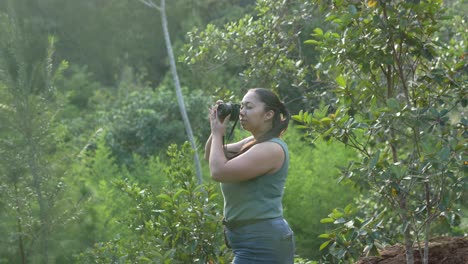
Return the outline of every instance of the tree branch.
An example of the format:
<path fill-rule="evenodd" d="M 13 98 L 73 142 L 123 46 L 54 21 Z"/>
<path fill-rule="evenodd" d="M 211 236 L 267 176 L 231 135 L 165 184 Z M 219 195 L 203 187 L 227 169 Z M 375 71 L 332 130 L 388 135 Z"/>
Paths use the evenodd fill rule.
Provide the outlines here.
<path fill-rule="evenodd" d="M 137 0 L 139 1 L 147 6 L 151 8 L 154 8 L 158 10 L 159 11 L 161 11 L 161 8 L 152 1 L 150 0 Z"/>

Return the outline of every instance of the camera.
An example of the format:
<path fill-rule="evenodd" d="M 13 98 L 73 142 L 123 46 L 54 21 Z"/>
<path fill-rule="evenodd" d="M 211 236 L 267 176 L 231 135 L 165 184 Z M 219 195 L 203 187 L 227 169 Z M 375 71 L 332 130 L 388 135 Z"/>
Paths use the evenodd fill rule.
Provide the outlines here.
<path fill-rule="evenodd" d="M 220 120 L 224 120 L 225 117 L 230 114 L 230 120 L 233 121 L 237 120 L 240 112 L 240 104 L 228 103 L 221 103 L 223 104 L 219 104 L 217 108 L 217 113 L 218 117 Z"/>

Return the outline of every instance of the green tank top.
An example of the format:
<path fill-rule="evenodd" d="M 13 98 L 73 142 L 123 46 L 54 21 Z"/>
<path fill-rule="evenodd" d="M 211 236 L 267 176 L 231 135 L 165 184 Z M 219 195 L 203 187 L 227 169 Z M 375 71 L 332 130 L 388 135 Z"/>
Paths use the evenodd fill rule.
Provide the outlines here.
<path fill-rule="evenodd" d="M 253 219 L 263 219 L 279 217 L 283 215 L 282 200 L 284 192 L 284 186 L 288 172 L 289 160 L 289 156 L 287 144 L 279 138 L 273 138 L 268 142 L 276 142 L 281 146 L 285 154 L 285 159 L 281 168 L 276 173 L 262 175 L 250 180 L 246 181 L 231 183 L 221 183 L 221 188 L 224 199 L 224 216 L 226 220 L 231 221 Z"/>

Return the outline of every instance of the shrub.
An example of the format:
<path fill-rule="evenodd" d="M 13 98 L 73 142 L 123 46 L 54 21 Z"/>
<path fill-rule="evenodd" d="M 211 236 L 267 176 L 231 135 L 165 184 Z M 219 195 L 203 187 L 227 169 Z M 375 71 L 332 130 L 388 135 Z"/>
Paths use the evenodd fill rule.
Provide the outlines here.
<path fill-rule="evenodd" d="M 229 257 L 226 253 L 223 236 L 220 211 L 217 200 L 218 190 L 216 185 L 210 184 L 197 185 L 193 168 L 193 155 L 190 144 L 186 143 L 179 148 L 175 145 L 171 145 L 167 152 L 170 158 L 170 165 L 163 170 L 168 178 L 168 185 L 159 193 L 153 192 L 150 186 L 143 187 L 138 184 L 125 180 L 116 181 L 116 185 L 122 192 L 130 197 L 136 203 L 128 210 L 128 217 L 120 220 L 133 232 L 131 236 L 121 237 L 117 236 L 113 240 L 96 244 L 94 248 L 80 256 L 80 261 L 96 263 L 205 263 L 209 262 L 226 263 Z"/>
<path fill-rule="evenodd" d="M 354 198 L 358 196 L 358 191 L 346 182 L 338 183 L 340 173 L 338 166 L 346 164 L 355 154 L 352 150 L 336 143 L 328 144 L 321 140 L 317 141 L 311 146 L 305 139 L 301 139 L 298 132 L 295 127 L 291 127 L 286 134 L 285 139 L 288 144 L 291 158 L 290 165 L 290 169 L 286 185 L 284 201 L 283 202 L 286 217 L 295 233 L 297 249 L 296 253 L 303 257 L 317 259 L 321 254 L 319 248 L 322 241 L 317 237 L 324 232 L 325 227 L 320 224 L 320 219 L 331 211 L 334 207 L 343 207 Z"/>

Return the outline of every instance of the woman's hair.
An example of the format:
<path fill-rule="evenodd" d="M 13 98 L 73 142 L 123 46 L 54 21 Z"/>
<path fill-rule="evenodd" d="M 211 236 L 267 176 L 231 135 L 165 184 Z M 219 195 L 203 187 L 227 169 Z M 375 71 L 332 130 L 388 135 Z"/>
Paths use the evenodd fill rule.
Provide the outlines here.
<path fill-rule="evenodd" d="M 285 106 L 280 100 L 276 94 L 271 91 L 267 89 L 261 88 L 254 88 L 249 90 L 249 92 L 254 92 L 258 96 L 259 100 L 265 104 L 265 111 L 273 110 L 274 114 L 272 122 L 272 128 L 259 138 L 249 142 L 243 146 L 239 154 L 246 151 L 256 144 L 267 141 L 275 137 L 279 137 L 287 130 L 290 119 L 290 115 L 289 112 Z"/>

